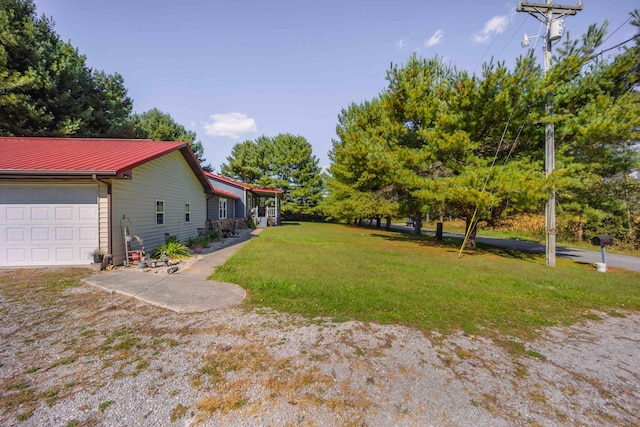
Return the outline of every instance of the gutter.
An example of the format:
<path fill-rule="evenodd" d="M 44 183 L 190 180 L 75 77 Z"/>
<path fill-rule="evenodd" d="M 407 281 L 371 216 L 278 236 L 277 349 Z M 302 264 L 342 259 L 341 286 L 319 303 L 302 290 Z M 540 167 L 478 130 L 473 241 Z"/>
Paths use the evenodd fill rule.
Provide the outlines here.
<path fill-rule="evenodd" d="M 40 179 L 49 177 L 54 178 L 92 178 L 98 175 L 107 176 L 117 176 L 118 171 L 112 170 L 79 170 L 75 171 L 63 170 L 28 170 L 0 169 L 0 176 L 4 178 L 36 178 Z"/>

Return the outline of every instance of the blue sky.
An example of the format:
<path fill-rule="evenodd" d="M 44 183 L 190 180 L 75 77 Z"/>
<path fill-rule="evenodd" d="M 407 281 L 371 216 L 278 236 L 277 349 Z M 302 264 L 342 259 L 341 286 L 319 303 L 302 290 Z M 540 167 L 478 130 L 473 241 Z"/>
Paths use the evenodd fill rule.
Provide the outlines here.
<path fill-rule="evenodd" d="M 123 75 L 136 112 L 143 112 L 155 107 L 169 114 L 179 123 L 196 132 L 204 146 L 206 158 L 218 172 L 234 144 L 263 135 L 272 136 L 282 133 L 301 135 L 311 143 L 321 166 L 326 167 L 339 112 L 353 102 L 359 103 L 377 96 L 386 86 L 385 75 L 391 64 L 402 64 L 414 52 L 426 59 L 437 55 L 458 68 L 478 73 L 483 63 L 493 57 L 513 66 L 515 57 L 526 52 L 519 46 L 524 33 L 530 36 L 541 34 L 541 23 L 528 14 L 515 12 L 516 1 L 494 0 L 456 1 L 300 0 L 222 1 L 212 0 L 156 1 L 126 0 L 93 1 L 81 0 L 35 0 L 37 12 L 54 18 L 56 32 L 86 55 L 89 67 Z M 634 36 L 633 27 L 625 23 L 632 8 L 640 5 L 630 0 L 583 0 L 583 11 L 565 19 L 565 30 L 575 37 L 584 33 L 590 24 L 608 19 L 610 36 L 604 49 Z M 536 45 L 536 57 L 542 62 L 542 41 Z M 566 0 L 560 4 L 577 4 L 577 0 Z"/>

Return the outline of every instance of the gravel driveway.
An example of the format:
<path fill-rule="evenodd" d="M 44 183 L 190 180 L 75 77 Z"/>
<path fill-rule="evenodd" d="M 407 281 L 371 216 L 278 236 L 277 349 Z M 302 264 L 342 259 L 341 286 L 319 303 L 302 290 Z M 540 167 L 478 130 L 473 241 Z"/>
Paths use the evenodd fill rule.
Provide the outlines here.
<path fill-rule="evenodd" d="M 524 343 L 505 338 L 493 340 L 461 334 L 446 337 L 406 327 L 302 318 L 263 309 L 237 307 L 201 314 L 178 314 L 79 284 L 76 279 L 87 274 L 84 270 L 0 270 L 0 425 L 50 426 L 255 426 L 473 426 L 640 425 L 640 313 L 613 317 L 600 313 L 585 313 L 585 323 L 544 330 L 536 341 Z"/>

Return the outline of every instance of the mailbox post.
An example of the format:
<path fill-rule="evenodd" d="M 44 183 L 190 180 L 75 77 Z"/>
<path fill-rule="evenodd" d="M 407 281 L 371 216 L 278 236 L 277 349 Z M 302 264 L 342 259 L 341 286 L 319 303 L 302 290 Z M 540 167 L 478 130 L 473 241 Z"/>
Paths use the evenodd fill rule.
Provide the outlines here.
<path fill-rule="evenodd" d="M 596 246 L 601 246 L 602 259 L 603 269 L 598 271 L 606 271 L 606 246 L 609 246 L 613 244 L 613 237 L 609 236 L 596 236 L 591 239 L 591 243 Z"/>

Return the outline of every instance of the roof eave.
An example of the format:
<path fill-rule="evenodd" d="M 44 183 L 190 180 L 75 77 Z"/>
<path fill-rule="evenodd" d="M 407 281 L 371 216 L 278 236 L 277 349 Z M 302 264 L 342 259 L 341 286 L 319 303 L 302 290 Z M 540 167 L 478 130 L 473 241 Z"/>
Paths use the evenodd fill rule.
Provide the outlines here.
<path fill-rule="evenodd" d="M 181 153 L 189 165 L 204 189 L 205 193 L 210 194 L 214 194 L 214 189 L 206 175 L 204 170 L 203 170 L 194 154 L 189 145 L 185 143 L 184 145 L 179 148 Z"/>
<path fill-rule="evenodd" d="M 211 179 L 231 185 L 233 185 L 240 188 L 244 190 L 249 190 L 252 188 L 251 187 L 247 185 L 231 179 L 223 176 L 214 174 L 209 172 L 205 172 L 206 176 L 210 179 Z"/>
<path fill-rule="evenodd" d="M 118 171 L 108 170 L 8 170 L 0 170 L 0 177 L 3 178 L 92 178 L 93 176 L 108 177 L 113 177 L 118 175 Z"/>

